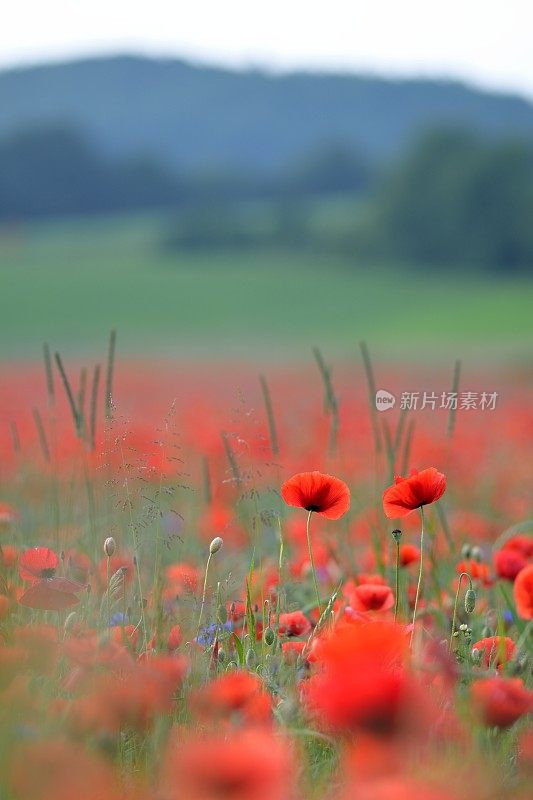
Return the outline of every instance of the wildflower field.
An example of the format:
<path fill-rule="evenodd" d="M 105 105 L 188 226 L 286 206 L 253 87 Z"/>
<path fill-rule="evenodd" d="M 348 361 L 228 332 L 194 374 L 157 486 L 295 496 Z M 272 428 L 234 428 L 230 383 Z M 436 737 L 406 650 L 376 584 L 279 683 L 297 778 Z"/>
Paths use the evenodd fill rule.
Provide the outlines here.
<path fill-rule="evenodd" d="M 42 362 L 4 367 L 0 397 L 0 793 L 2 800 L 405 800 L 491 800 L 532 797 L 533 735 L 527 716 L 532 709 L 533 513 L 531 506 L 532 421 L 530 372 L 516 364 L 474 372 L 458 362 L 426 368 L 373 361 L 366 344 L 338 363 L 316 348 L 300 362 L 260 366 L 223 361 L 190 364 L 121 360 L 112 334 L 106 356 L 81 363 L 45 347 Z M 376 394 L 395 396 L 395 407 L 378 411 Z"/>

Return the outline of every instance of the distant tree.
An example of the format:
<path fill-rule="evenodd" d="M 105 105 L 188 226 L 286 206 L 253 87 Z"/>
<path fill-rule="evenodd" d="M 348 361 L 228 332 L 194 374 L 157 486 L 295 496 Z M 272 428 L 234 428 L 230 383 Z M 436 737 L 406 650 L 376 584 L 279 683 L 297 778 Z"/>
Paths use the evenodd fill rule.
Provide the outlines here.
<path fill-rule="evenodd" d="M 44 128 L 36 128 L 14 133 L 0 142 L 0 218 L 10 218 L 65 214 L 80 214 L 132 208 L 146 208 L 177 203 L 183 198 L 184 191 L 180 186 L 176 177 L 167 173 L 149 158 L 117 162 L 107 160 L 77 132 L 61 125 Z"/>
<path fill-rule="evenodd" d="M 533 268 L 533 226 L 530 219 L 533 206 L 533 150 L 528 144 L 516 142 L 488 145 L 465 133 L 454 131 L 440 131 L 426 136 L 414 147 L 403 161 L 386 175 L 378 192 L 371 240 L 374 251 L 399 259 L 427 265 L 462 266 L 475 265 L 508 271 L 525 270 Z"/>
<path fill-rule="evenodd" d="M 289 190 L 304 194 L 324 194 L 361 193 L 367 190 L 373 174 L 373 170 L 368 160 L 354 150 L 339 144 L 330 144 L 313 151 L 305 156 L 296 166 L 289 170 L 286 178 Z"/>

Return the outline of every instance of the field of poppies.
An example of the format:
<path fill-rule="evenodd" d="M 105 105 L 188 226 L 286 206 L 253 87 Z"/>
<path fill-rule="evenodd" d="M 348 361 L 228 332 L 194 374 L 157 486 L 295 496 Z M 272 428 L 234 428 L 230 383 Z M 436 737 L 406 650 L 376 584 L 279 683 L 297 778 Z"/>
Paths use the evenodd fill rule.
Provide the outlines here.
<path fill-rule="evenodd" d="M 425 366 L 374 363 L 364 343 L 351 359 L 334 364 L 317 349 L 300 365 L 120 361 L 112 335 L 107 356 L 98 364 L 79 364 L 45 348 L 43 363 L 4 366 L 0 400 L 0 795 L 5 800 L 491 800 L 531 797 L 533 774 L 532 686 L 533 534 L 530 466 L 533 454 L 530 374 L 518 365 L 478 370 L 457 364 Z"/>

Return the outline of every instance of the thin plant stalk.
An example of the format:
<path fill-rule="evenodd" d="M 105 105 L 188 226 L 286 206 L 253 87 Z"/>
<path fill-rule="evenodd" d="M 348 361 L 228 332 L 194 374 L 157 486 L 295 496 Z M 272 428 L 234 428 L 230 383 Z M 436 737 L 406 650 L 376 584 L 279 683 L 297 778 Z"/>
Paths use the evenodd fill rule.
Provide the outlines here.
<path fill-rule="evenodd" d="M 394 620 L 395 624 L 397 621 L 398 612 L 399 606 L 399 585 L 400 563 L 400 541 L 399 539 L 395 541 L 396 547 L 396 552 L 395 575 L 395 599 Z"/>
<path fill-rule="evenodd" d="M 414 638 L 416 619 L 418 605 L 421 589 L 423 573 L 424 534 L 424 517 L 423 506 L 420 506 L 421 531 L 420 538 L 420 559 L 419 572 L 414 606 L 413 615 L 412 628 L 410 640 L 410 647 L 412 647 Z"/>
<path fill-rule="evenodd" d="M 315 566 L 311 543 L 310 532 L 310 522 L 313 511 L 311 509 L 308 513 L 306 529 L 308 547 L 313 578 L 314 586 L 316 594 L 317 601 L 317 605 L 320 615 L 321 613 L 321 603 Z"/>
<path fill-rule="evenodd" d="M 450 637 L 449 646 L 449 652 L 451 652 L 453 647 L 453 638 L 455 630 L 457 608 L 460 591 L 463 577 L 467 578 L 469 582 L 469 587 L 471 591 L 473 588 L 472 580 L 469 574 L 465 572 L 462 572 L 459 577 L 457 590 L 456 592 L 454 605 L 453 612 L 451 633 Z"/>
<path fill-rule="evenodd" d="M 198 639 L 200 632 L 201 625 L 205 603 L 207 588 L 207 584 L 209 568 L 210 564 L 213 554 L 210 549 L 205 571 L 203 589 L 199 615 L 197 627 L 196 639 Z"/>

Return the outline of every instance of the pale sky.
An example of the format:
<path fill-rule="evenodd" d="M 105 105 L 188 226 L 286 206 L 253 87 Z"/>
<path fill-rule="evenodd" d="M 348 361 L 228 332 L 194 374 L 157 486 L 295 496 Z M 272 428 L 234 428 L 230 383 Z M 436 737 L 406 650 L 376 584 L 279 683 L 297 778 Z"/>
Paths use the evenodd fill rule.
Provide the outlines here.
<path fill-rule="evenodd" d="M 519 92 L 533 98 L 533 0 L 318 0 L 149 0 L 1 0 L 0 43 L 0 67 L 87 55 L 124 52 L 183 57 L 204 62 L 235 67 L 253 66 L 279 70 L 298 68 L 361 71 L 401 76 L 408 75 L 457 77 L 486 87 Z"/>

